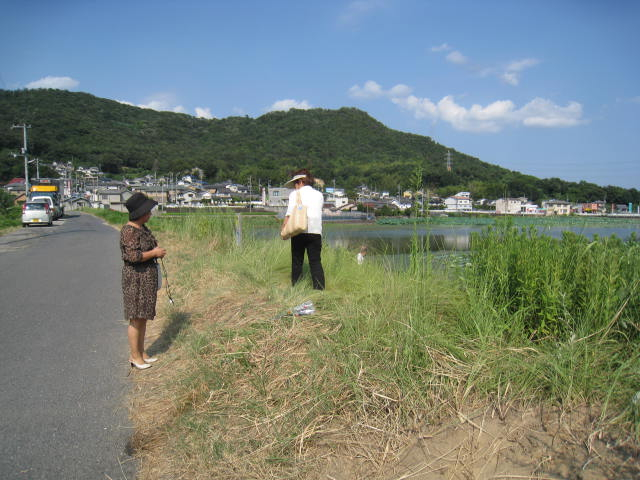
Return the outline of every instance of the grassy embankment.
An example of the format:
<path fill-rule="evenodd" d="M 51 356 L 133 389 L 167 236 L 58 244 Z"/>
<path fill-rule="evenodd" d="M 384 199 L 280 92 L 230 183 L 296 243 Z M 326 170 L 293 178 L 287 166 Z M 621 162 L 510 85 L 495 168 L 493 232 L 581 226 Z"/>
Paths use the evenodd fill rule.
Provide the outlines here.
<path fill-rule="evenodd" d="M 469 266 L 434 269 L 416 244 L 410 270 L 401 273 L 374 263 L 357 266 L 353 252 L 327 248 L 322 254 L 329 288 L 323 292 L 313 292 L 307 284 L 289 287 L 289 242 L 273 241 L 234 243 L 234 217 L 210 218 L 152 219 L 150 226 L 170 252 L 165 260 L 178 304 L 170 308 L 161 296 L 164 329 L 151 348 L 164 355 L 160 365 L 135 377 L 137 387 L 132 401 L 136 432 L 131 444 L 142 458 L 140 478 L 304 478 L 322 471 L 326 458 L 337 452 L 359 457 L 362 477 L 373 478 L 415 431 L 449 417 L 465 418 L 468 413 L 491 404 L 500 413 L 516 405 L 543 404 L 569 410 L 587 403 L 595 413 L 594 433 L 624 432 L 637 440 L 639 406 L 632 401 L 640 383 L 639 314 L 640 244 L 609 238 L 590 241 L 573 234 L 557 240 L 537 235 L 535 229 L 521 230 L 504 224 L 475 238 Z M 286 314 L 293 306 L 309 299 L 315 303 L 318 314 L 296 318 Z M 114 223 L 125 222 L 120 214 Z"/>
<path fill-rule="evenodd" d="M 6 209 L 0 209 L 0 235 L 1 235 L 21 226 L 21 207 L 11 207 Z"/>

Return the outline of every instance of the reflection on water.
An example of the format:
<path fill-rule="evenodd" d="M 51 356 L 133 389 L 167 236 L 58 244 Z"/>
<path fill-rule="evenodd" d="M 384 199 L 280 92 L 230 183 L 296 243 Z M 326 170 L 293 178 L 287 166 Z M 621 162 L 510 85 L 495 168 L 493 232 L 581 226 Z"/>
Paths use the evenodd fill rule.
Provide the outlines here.
<path fill-rule="evenodd" d="M 323 227 L 323 233 L 324 241 L 330 246 L 344 248 L 355 252 L 359 251 L 361 245 L 367 245 L 370 254 L 394 255 L 399 254 L 408 254 L 411 250 L 411 240 L 415 231 L 419 243 L 427 250 L 434 252 L 459 252 L 469 250 L 471 232 L 481 232 L 485 227 L 454 226 L 438 227 L 391 226 L 365 224 L 361 225 L 353 224 L 344 225 L 327 223 Z M 605 237 L 615 235 L 624 240 L 628 239 L 632 232 L 637 232 L 637 225 L 632 224 L 627 226 L 603 227 L 572 226 L 564 227 L 538 227 L 539 233 L 558 238 L 562 237 L 562 231 L 571 231 L 591 239 L 595 236 Z M 257 229 L 254 234 L 258 238 L 278 237 L 277 229 Z"/>
<path fill-rule="evenodd" d="M 411 241 L 414 233 L 413 229 L 396 228 L 390 229 L 356 230 L 340 230 L 326 229 L 324 235 L 326 243 L 333 247 L 340 247 L 351 250 L 359 250 L 361 245 L 367 245 L 369 252 L 386 254 L 407 253 L 411 250 Z M 452 230 L 416 230 L 418 243 L 424 250 L 437 251 L 464 251 L 469 249 L 471 228 Z"/>

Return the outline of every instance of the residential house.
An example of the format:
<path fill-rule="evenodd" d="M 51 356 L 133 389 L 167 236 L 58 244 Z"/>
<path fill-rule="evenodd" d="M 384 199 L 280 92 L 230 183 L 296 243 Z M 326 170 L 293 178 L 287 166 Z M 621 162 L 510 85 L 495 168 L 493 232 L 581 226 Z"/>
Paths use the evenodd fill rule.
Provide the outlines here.
<path fill-rule="evenodd" d="M 362 199 L 361 202 L 362 206 L 366 209 L 367 212 L 377 210 L 389 205 L 389 203 L 385 201 L 381 200 L 369 199 Z"/>
<path fill-rule="evenodd" d="M 325 203 L 331 204 L 331 208 L 340 209 L 349 203 L 348 197 L 345 194 L 344 189 L 333 189 L 327 188 L 325 192 Z"/>
<path fill-rule="evenodd" d="M 519 214 L 523 212 L 523 206 L 527 204 L 527 197 L 519 197 L 517 198 L 501 198 L 496 200 L 496 214 Z"/>
<path fill-rule="evenodd" d="M 266 205 L 270 207 L 287 207 L 289 195 L 292 189 L 281 187 L 269 187 L 267 192 L 266 201 Z"/>
<path fill-rule="evenodd" d="M 163 205 L 169 202 L 169 192 L 167 187 L 163 186 L 154 185 L 152 186 L 147 186 L 134 188 L 133 190 L 142 192 L 150 198 L 156 201 L 161 205 Z"/>
<path fill-rule="evenodd" d="M 186 190 L 178 193 L 176 198 L 178 205 L 185 206 L 194 206 L 200 203 L 199 195 L 195 192 L 190 190 Z"/>
<path fill-rule="evenodd" d="M 123 212 L 127 211 L 125 204 L 132 194 L 130 191 L 123 189 L 98 189 L 92 196 L 91 200 L 93 204 L 101 204 L 107 208 L 114 210 Z"/>
<path fill-rule="evenodd" d="M 14 178 L 6 184 L 3 188 L 7 191 L 11 193 L 16 192 L 24 192 L 25 188 L 25 182 L 24 178 Z"/>
<path fill-rule="evenodd" d="M 469 192 L 459 192 L 455 195 L 447 198 L 444 201 L 446 211 L 457 212 L 468 212 L 472 211 L 472 203 L 471 196 Z"/>
<path fill-rule="evenodd" d="M 629 213 L 629 205 L 627 204 L 616 204 L 614 208 L 615 213 Z"/>
<path fill-rule="evenodd" d="M 439 208 L 443 206 L 444 206 L 444 202 L 442 198 L 441 198 L 437 196 L 433 195 L 428 198 L 428 204 L 430 208 Z"/>
<path fill-rule="evenodd" d="M 606 213 L 606 203 L 603 201 L 597 201 L 593 202 L 581 203 L 581 209 L 582 213 L 593 214 L 597 214 Z"/>
<path fill-rule="evenodd" d="M 413 206 L 412 202 L 405 200 L 397 199 L 395 199 L 391 201 L 389 205 L 393 205 L 394 206 L 399 210 L 405 210 L 409 209 Z"/>
<path fill-rule="evenodd" d="M 566 201 L 556 200 L 549 200 L 542 203 L 542 207 L 545 211 L 547 216 L 552 215 L 569 215 L 571 212 L 571 203 Z"/>

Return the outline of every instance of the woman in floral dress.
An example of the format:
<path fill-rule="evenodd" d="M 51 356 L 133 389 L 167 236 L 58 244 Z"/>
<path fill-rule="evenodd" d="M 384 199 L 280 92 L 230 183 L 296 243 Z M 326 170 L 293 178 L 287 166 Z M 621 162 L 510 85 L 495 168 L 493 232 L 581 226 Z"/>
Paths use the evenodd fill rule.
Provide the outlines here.
<path fill-rule="evenodd" d="M 155 308 L 157 296 L 158 280 L 157 258 L 163 258 L 166 254 L 166 250 L 158 246 L 157 241 L 145 224 L 151 218 L 151 211 L 158 203 L 138 192 L 132 195 L 125 204 L 129 214 L 129 222 L 122 227 L 120 238 L 120 247 L 124 264 L 122 272 L 123 301 L 125 319 L 129 320 L 128 333 L 128 339 L 130 350 L 130 357 L 129 361 L 132 367 L 143 369 L 149 368 L 157 359 L 149 357 L 144 351 L 144 343 L 147 321 L 153 319 L 156 313 Z"/>

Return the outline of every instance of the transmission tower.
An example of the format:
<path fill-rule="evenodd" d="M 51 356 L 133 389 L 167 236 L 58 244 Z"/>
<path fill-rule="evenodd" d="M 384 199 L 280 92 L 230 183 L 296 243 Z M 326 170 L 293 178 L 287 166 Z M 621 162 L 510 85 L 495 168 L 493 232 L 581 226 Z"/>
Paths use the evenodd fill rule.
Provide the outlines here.
<path fill-rule="evenodd" d="M 446 156 L 446 165 L 447 171 L 451 172 L 452 170 L 452 166 L 451 155 L 450 151 L 447 151 Z"/>

